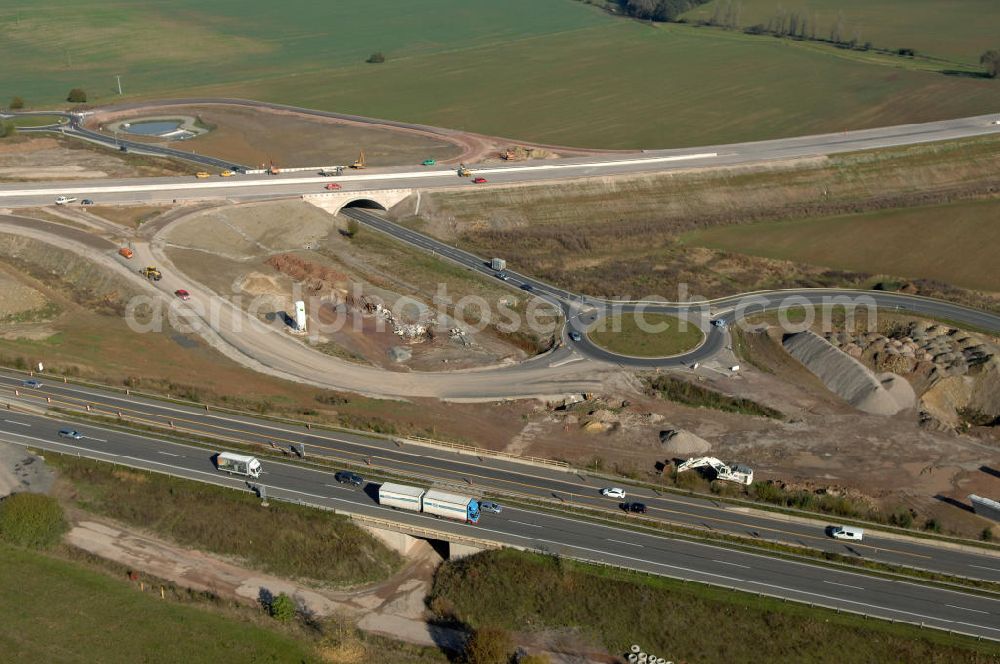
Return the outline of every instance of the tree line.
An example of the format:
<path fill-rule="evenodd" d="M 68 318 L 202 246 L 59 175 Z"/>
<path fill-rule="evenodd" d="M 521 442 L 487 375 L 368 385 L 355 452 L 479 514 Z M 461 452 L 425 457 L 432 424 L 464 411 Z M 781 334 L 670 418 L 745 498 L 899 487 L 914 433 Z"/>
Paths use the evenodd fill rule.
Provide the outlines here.
<path fill-rule="evenodd" d="M 862 41 L 862 27 L 847 23 L 843 12 L 839 12 L 828 30 L 821 30 L 816 13 L 797 12 L 778 7 L 772 17 L 767 21 L 745 27 L 741 25 L 742 3 L 738 0 L 719 0 L 714 6 L 712 16 L 708 19 L 699 20 L 698 24 L 737 30 L 754 35 L 770 35 L 774 37 L 823 42 L 845 49 L 870 50 L 906 57 L 915 57 L 917 53 L 914 48 L 904 47 L 891 49 L 878 48 L 870 41 Z M 617 6 L 621 13 L 637 19 L 666 22 L 689 22 L 681 14 L 712 0 L 609 0 L 604 6 Z M 997 78 L 1000 74 L 1000 50 L 988 50 L 980 58 L 984 77 Z M 583 0 L 593 5 L 593 0 Z"/>
<path fill-rule="evenodd" d="M 616 0 L 622 12 L 635 18 L 656 21 L 676 21 L 684 12 L 708 2 L 711 0 Z"/>

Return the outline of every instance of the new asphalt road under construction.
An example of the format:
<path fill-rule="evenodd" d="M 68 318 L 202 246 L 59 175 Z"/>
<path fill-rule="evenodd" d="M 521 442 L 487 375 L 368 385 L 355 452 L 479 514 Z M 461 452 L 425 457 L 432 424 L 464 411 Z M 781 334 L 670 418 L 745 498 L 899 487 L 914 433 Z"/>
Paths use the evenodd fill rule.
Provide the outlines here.
<path fill-rule="evenodd" d="M 370 482 L 360 489 L 337 483 L 329 469 L 264 458 L 260 484 L 266 487 L 267 498 L 298 502 L 363 517 L 390 519 L 405 527 L 432 530 L 442 538 L 470 538 L 717 585 L 887 619 L 1000 640 L 1000 597 L 975 594 L 927 585 L 915 580 L 888 579 L 648 533 L 576 517 L 508 506 L 501 514 L 485 514 L 476 526 L 386 508 L 377 503 L 377 487 Z M 64 424 L 55 419 L 8 410 L 0 422 L 0 440 L 41 450 L 81 456 L 244 490 L 249 488 L 245 480 L 216 472 L 209 449 L 93 425 L 74 425 L 84 436 L 79 440 L 60 438 L 57 432 Z M 473 469 L 486 474 L 491 462 L 464 464 L 463 470 L 445 469 L 449 463 L 462 465 L 461 459 L 446 460 L 437 454 L 408 446 L 396 452 L 411 455 L 410 462 L 441 468 L 450 483 L 459 482 Z M 998 557 L 978 557 L 943 549 L 938 558 L 980 562 L 999 571 Z M 464 492 L 475 493 L 485 489 L 489 481 L 477 482 Z M 698 509 L 696 500 L 676 501 L 684 509 Z M 546 486 L 551 482 L 534 469 L 519 476 L 537 475 Z M 887 546 L 900 546 L 900 541 L 884 540 Z M 318 454 L 318 441 L 309 448 Z M 495 471 L 512 476 L 511 469 Z M 332 445 L 333 439 L 320 438 Z"/>

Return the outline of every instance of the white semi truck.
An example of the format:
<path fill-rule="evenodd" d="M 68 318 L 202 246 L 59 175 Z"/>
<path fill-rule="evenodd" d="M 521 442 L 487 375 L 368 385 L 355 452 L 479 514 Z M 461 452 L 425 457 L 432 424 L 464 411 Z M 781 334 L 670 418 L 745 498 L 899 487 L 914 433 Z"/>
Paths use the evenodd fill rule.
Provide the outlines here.
<path fill-rule="evenodd" d="M 259 478 L 261 471 L 261 465 L 258 459 L 252 456 L 235 454 L 230 452 L 221 452 L 216 457 L 216 465 L 218 470 L 234 474 L 255 478 Z"/>
<path fill-rule="evenodd" d="M 478 522 L 480 515 L 479 502 L 473 497 L 450 493 L 433 489 L 425 490 L 421 488 L 392 483 L 384 483 L 379 488 L 379 503 L 390 507 L 428 514 L 474 524 Z"/>

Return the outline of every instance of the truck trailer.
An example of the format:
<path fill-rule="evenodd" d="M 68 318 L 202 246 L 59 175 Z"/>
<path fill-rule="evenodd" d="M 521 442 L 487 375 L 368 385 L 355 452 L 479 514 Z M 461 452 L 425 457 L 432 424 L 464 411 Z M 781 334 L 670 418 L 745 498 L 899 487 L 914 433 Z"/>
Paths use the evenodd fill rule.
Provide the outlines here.
<path fill-rule="evenodd" d="M 221 452 L 216 457 L 217 470 L 254 478 L 259 478 L 261 471 L 261 465 L 258 459 L 252 456 L 238 454 L 227 452 Z"/>
<path fill-rule="evenodd" d="M 430 489 L 423 496 L 423 512 L 437 516 L 474 523 L 478 522 L 480 514 L 478 501 L 471 497 Z"/>
<path fill-rule="evenodd" d="M 394 508 L 423 513 L 470 523 L 477 523 L 480 516 L 479 502 L 474 498 L 433 489 L 427 490 L 421 488 L 392 483 L 384 483 L 379 488 L 379 503 Z"/>
<path fill-rule="evenodd" d="M 392 483 L 383 483 L 379 488 L 379 503 L 394 508 L 418 512 L 422 511 L 422 500 L 426 490 L 415 487 Z"/>

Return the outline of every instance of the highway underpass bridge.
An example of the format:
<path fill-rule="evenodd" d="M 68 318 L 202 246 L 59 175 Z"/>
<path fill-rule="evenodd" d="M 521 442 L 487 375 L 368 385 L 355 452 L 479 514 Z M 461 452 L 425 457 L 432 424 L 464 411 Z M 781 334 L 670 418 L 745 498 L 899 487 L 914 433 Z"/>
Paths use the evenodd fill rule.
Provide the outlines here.
<path fill-rule="evenodd" d="M 346 207 L 357 207 L 367 209 L 388 210 L 414 193 L 413 189 L 386 189 L 384 190 L 370 190 L 362 192 L 340 191 L 325 192 L 314 194 L 303 194 L 301 199 L 334 215 Z"/>

